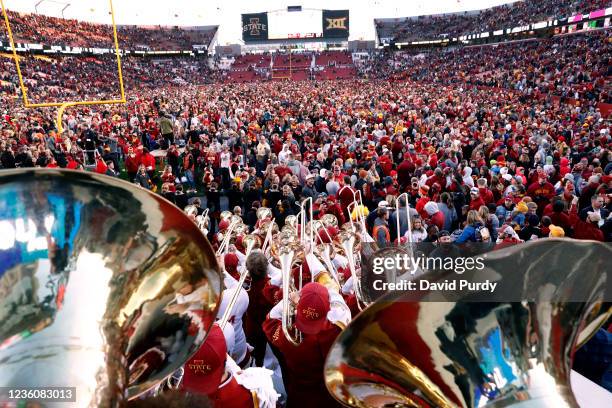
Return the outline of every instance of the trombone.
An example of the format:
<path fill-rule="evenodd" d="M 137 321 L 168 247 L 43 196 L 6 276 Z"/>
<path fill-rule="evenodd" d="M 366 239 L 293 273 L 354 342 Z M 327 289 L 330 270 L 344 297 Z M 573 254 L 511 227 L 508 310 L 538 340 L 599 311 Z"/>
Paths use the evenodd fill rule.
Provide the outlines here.
<path fill-rule="evenodd" d="M 184 212 L 187 216 L 195 222 L 199 230 L 206 236 L 208 233 L 209 218 L 208 213 L 209 215 L 209 209 L 205 209 L 202 214 L 203 215 L 198 215 L 198 210 L 196 206 L 192 204 L 185 206 Z"/>
<path fill-rule="evenodd" d="M 300 210 L 298 213 L 299 227 L 299 235 L 300 243 L 303 245 L 307 243 L 306 238 L 306 234 L 307 230 L 306 225 L 306 221 L 307 215 L 306 210 L 308 210 L 308 219 L 312 221 L 313 219 L 313 201 L 312 197 L 308 197 L 299 204 Z M 313 226 L 311 222 L 310 227 L 310 235 L 309 233 L 310 242 L 313 243 L 314 241 L 314 235 Z M 304 207 L 308 204 L 307 208 Z M 311 246 L 311 251 L 313 249 Z"/>
<path fill-rule="evenodd" d="M 339 243 L 343 250 L 347 259 L 348 265 L 353 281 L 353 286 L 359 310 L 363 310 L 367 306 L 367 302 L 365 301 L 365 297 L 362 291 L 361 280 L 356 271 L 355 254 L 354 255 L 355 248 L 359 243 L 357 233 L 346 230 L 339 233 L 337 237 Z"/>
<path fill-rule="evenodd" d="M 208 234 L 209 221 L 210 221 L 208 214 L 209 214 L 209 208 L 205 209 L 202 215 L 196 216 L 196 223 L 199 229 L 206 235 Z"/>
<path fill-rule="evenodd" d="M 225 310 L 218 324 L 223 331 L 231 316 L 240 291 L 243 287 L 245 280 L 248 275 L 248 271 L 245 266 L 244 266 L 237 284 L 232 294 L 230 301 Z M 251 234 L 244 237 L 243 243 L 246 247 L 245 255 L 247 259 L 254 248 L 260 246 L 260 238 L 253 234 Z"/>
<path fill-rule="evenodd" d="M 265 236 L 262 246 L 261 244 L 261 249 L 265 254 L 268 249 L 268 246 L 273 238 L 274 234 L 278 232 L 278 226 L 275 222 L 275 219 L 267 219 L 263 220 L 260 226 L 259 231 L 265 231 Z"/>
<path fill-rule="evenodd" d="M 353 191 L 353 202 L 348 206 L 353 208 L 349 215 L 356 210 L 356 222 L 360 225 L 362 234 L 362 242 L 376 242 L 370 235 L 367 230 L 366 223 L 366 217 L 363 210 L 364 208 L 362 197 L 360 191 Z M 353 223 L 351 218 L 351 228 L 353 232 L 357 232 Z"/>
<path fill-rule="evenodd" d="M 294 262 L 302 260 L 299 255 L 303 256 L 303 252 L 299 252 L 300 246 L 295 236 L 288 232 L 281 232 L 273 243 L 274 250 L 271 252 L 275 253 L 279 262 L 282 276 L 282 318 L 281 323 L 283 333 L 289 342 L 297 347 L 302 341 L 302 334 L 294 325 L 295 306 L 291 304 L 291 301 L 289 297 L 290 293 L 301 289 L 302 274 L 300 268 L 300 281 L 299 288 L 296 288 L 292 276 L 291 269 Z"/>
<path fill-rule="evenodd" d="M 401 240 L 400 231 L 400 214 L 399 203 L 401 198 L 405 196 L 405 204 L 406 204 L 405 208 L 407 220 L 408 228 L 407 233 L 408 231 L 408 244 L 410 248 L 410 252 L 413 253 L 412 242 L 412 228 L 411 223 L 410 210 L 409 197 L 407 192 L 404 192 L 397 197 L 395 205 L 396 209 L 396 218 L 397 244 L 399 245 Z"/>
<path fill-rule="evenodd" d="M 233 237 L 234 232 L 241 223 L 242 225 L 242 220 L 239 216 L 232 215 L 228 218 L 230 219 L 230 224 L 226 231 L 220 244 L 216 252 L 216 256 L 220 256 L 224 254 L 231 241 L 232 235 Z M 223 213 L 222 216 L 223 219 Z"/>
<path fill-rule="evenodd" d="M 334 242 L 325 225 L 324 222 L 319 222 L 320 226 L 316 230 L 321 231 L 329 238 L 330 243 L 321 242 L 315 245 L 316 251 L 314 252 L 324 265 L 329 272 L 328 274 L 324 273 L 319 273 L 316 278 L 313 275 L 313 280 L 335 290 L 339 291 L 341 286 L 337 272 L 331 260 L 331 256 Z M 320 232 L 318 232 L 316 236 L 316 241 L 320 240 L 319 236 Z M 336 218 L 332 215 L 328 214 L 323 217 L 329 216 Z"/>

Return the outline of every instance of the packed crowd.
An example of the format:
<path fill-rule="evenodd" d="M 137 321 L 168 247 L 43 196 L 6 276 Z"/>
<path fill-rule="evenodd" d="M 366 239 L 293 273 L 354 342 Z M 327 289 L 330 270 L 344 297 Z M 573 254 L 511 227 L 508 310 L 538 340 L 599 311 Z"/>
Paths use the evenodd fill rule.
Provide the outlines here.
<path fill-rule="evenodd" d="M 457 37 L 465 35 L 515 27 L 547 20 L 551 18 L 561 19 L 579 13 L 590 12 L 611 6 L 609 0 L 542 0 L 540 1 L 520 1 L 475 12 L 471 12 L 406 18 L 401 21 L 375 21 L 379 38 L 393 38 L 397 42 L 415 41 L 436 39 L 442 37 Z"/>
<path fill-rule="evenodd" d="M 362 67 L 362 76 L 367 78 L 394 79 L 400 80 L 407 78 L 417 81 L 427 80 L 443 84 L 464 84 L 510 89 L 530 96 L 548 94 L 569 98 L 611 103 L 612 99 L 610 94 L 611 58 L 611 35 L 609 31 L 598 31 L 566 36 L 560 36 L 545 40 L 533 40 L 482 46 L 461 47 L 446 51 L 441 50 L 386 53 L 375 59 L 373 64 Z"/>
<path fill-rule="evenodd" d="M 92 23 L 78 20 L 53 17 L 40 14 L 20 13 L 8 10 L 8 15 L 15 42 L 19 42 L 52 45 L 64 45 L 76 47 L 88 47 L 113 48 L 113 32 L 112 25 Z M 158 26 L 153 28 L 127 25 L 117 26 L 117 32 L 120 48 L 124 49 L 173 50 L 190 50 L 193 45 L 209 45 L 218 27 L 199 27 L 195 29 L 191 29 L 176 27 L 166 27 Z M 6 41 L 8 37 L 4 27 L 0 32 L 0 41 Z"/>
<path fill-rule="evenodd" d="M 480 211 L 495 237 L 509 226 L 518 233 L 529 226 L 537 228 L 537 238 L 549 234 L 549 219 L 568 236 L 587 236 L 601 240 L 609 239 L 610 173 L 609 124 L 594 107 L 578 107 L 536 99 L 527 99 L 511 90 L 486 90 L 420 82 L 348 82 L 311 82 L 250 84 L 159 89 L 144 89 L 125 106 L 71 111 L 65 118 L 68 134 L 56 135 L 49 112 L 33 112 L 18 108 L 13 100 L 3 118 L 2 167 L 49 166 L 74 167 L 101 162 L 112 167 L 110 173 L 125 169 L 129 179 L 147 188 L 161 187 L 160 192 L 175 201 L 176 190 L 200 191 L 213 214 L 220 212 L 220 196 L 227 196 L 230 208 L 240 207 L 245 213 L 258 205 L 272 208 L 281 227 L 285 216 L 295 213 L 301 198 L 314 197 L 317 217 L 330 211 L 342 221 L 349 219 L 339 192 L 344 185 L 361 192 L 365 204 L 374 214 L 381 204 L 393 206 L 393 197 L 402 192 L 410 192 L 410 207 L 415 209 L 424 232 L 435 224 L 438 231 L 466 230 L 463 226 L 475 224 L 473 211 Z M 167 149 L 163 171 L 159 174 L 150 151 L 156 148 Z M 445 212 L 445 223 L 433 217 L 439 208 Z M 523 240 L 532 239 L 525 231 L 518 235 Z M 592 212 L 593 223 L 585 217 L 587 212 Z"/>
<path fill-rule="evenodd" d="M 460 47 L 450 50 L 413 51 L 391 52 L 376 54 L 365 64 L 359 64 L 359 75 L 366 79 L 430 81 L 444 85 L 471 85 L 481 87 L 510 89 L 529 97 L 545 97 L 549 95 L 592 103 L 612 103 L 610 91 L 610 64 L 611 36 L 609 31 L 594 31 L 581 34 L 555 37 L 551 39 L 508 43 L 491 46 Z M 111 94 L 119 89 L 115 58 L 111 56 L 99 57 L 26 57 L 21 60 L 24 77 L 32 86 L 29 97 L 34 101 L 49 101 L 78 95 L 92 97 Z M 170 85 L 201 84 L 217 82 L 246 82 L 270 79 L 269 57 L 265 66 L 259 67 L 247 57 L 237 59 L 228 72 L 211 67 L 207 59 L 193 57 L 148 59 L 137 57 L 123 58 L 123 69 L 126 86 L 133 89 L 148 87 L 158 88 Z M 6 57 L 0 63 L 3 68 L 0 75 L 6 93 L 17 94 L 17 75 L 12 61 Z M 341 68 L 332 66 L 316 72 L 315 79 L 353 78 L 357 76 L 355 65 L 344 64 Z M 332 58 L 324 53 L 317 57 L 317 61 Z M 338 54 L 350 59 L 349 54 Z M 282 76 L 283 72 L 279 71 L 276 76 Z"/>
<path fill-rule="evenodd" d="M 30 56 L 19 59 L 24 81 L 29 90 L 28 97 L 31 102 L 47 102 L 86 99 L 96 100 L 119 97 L 119 79 L 116 59 L 114 55 L 91 57 L 42 57 Z M 220 81 L 222 77 L 221 72 L 211 69 L 206 58 L 190 57 L 156 58 L 123 57 L 121 61 L 124 83 L 127 89 L 135 90 L 145 88 L 154 88 L 159 89 L 172 86 L 199 85 Z M 0 75 L 6 95 L 20 95 L 17 73 L 13 59 L 3 57 L 0 61 L 1 70 Z"/>
<path fill-rule="evenodd" d="M 0 157 L 1 168 L 47 167 L 89 170 L 125 179 L 164 196 L 195 218 L 216 248 L 223 247 L 218 258 L 225 272 L 225 292 L 218 316 L 221 320 L 235 291 L 238 299 L 224 328 L 214 325 L 201 349 L 185 365 L 179 389 L 208 396 L 215 407 L 340 406 L 328 395 L 323 378 L 323 363 L 334 340 L 359 308 L 348 258 L 334 252 L 331 267 L 311 253 L 308 244 L 303 245 L 302 273 L 307 284 L 289 297 L 296 310 L 295 326 L 304 336 L 296 347 L 282 330 L 282 275 L 274 258 L 258 250 L 246 257 L 246 235 L 258 235 L 262 246 L 272 218 L 280 230 L 292 226 L 305 199 L 310 199 L 313 218 L 325 222 L 314 240 L 327 243 L 338 239 L 342 225 L 358 220 L 361 239 L 368 237 L 381 249 L 395 242 L 431 242 L 439 248 L 447 243 L 482 243 L 493 249 L 549 237 L 570 237 L 581 240 L 612 241 L 612 141 L 609 117 L 603 117 L 595 104 L 609 95 L 608 69 L 609 41 L 606 33 L 554 42 L 518 45 L 526 62 L 512 58 L 511 44 L 492 49 L 469 49 L 408 59 L 404 66 L 370 79 L 192 85 L 198 73 L 186 73 L 185 84 L 173 85 L 159 79 L 152 65 L 143 65 L 141 74 L 151 78 L 150 87 L 129 71 L 131 64 L 154 64 L 145 60 L 126 61 L 128 102 L 124 105 L 67 109 L 63 118 L 65 133 L 56 133 L 53 110 L 24 109 L 14 94 L 1 96 Z M 591 84 L 595 97 L 579 94 L 579 106 L 538 97 L 536 92 L 553 91 L 576 83 Z M 297 245 L 281 232 L 271 245 L 277 253 L 283 245 Z M 235 217 L 246 227 L 225 246 Z M 591 365 L 589 379 L 604 385 L 602 370 Z M 240 289 L 239 278 L 248 270 L 249 290 Z M 78 67 L 78 58 L 61 61 L 62 65 Z M 548 64 L 539 55 L 555 48 Z M 462 52 L 471 53 L 478 66 L 472 65 Z M 593 37 L 604 50 L 591 50 Z M 65 86 L 58 79 L 52 86 Z"/>

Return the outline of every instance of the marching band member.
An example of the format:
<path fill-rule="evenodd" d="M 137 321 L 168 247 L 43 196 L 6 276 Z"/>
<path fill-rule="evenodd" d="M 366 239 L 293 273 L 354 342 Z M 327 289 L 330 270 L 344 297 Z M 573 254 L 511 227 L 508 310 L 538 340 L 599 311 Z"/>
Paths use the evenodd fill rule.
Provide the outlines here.
<path fill-rule="evenodd" d="M 233 306 L 231 314 L 227 326 L 232 326 L 234 330 L 234 338 L 231 356 L 238 364 L 241 367 L 247 367 L 251 360 L 250 351 L 251 347 L 247 343 L 246 337 L 243 326 L 243 318 L 249 306 L 249 297 L 247 293 L 244 289 L 240 289 L 236 301 Z M 217 315 L 217 319 L 221 319 L 225 312 L 231 300 L 236 287 L 239 283 L 231 274 L 226 272 L 224 275 L 224 284 L 225 288 L 222 294 L 221 301 Z M 227 254 L 225 257 L 226 260 L 233 257 L 237 259 L 234 254 Z M 228 266 L 226 262 L 225 267 L 228 272 Z"/>
<path fill-rule="evenodd" d="M 187 393 L 207 395 L 215 408 L 275 408 L 279 395 L 274 389 L 270 371 L 264 368 L 250 368 L 242 371 L 227 353 L 227 343 L 222 331 L 216 323 L 211 329 L 206 340 L 192 358 L 190 358 L 184 366 L 184 374 L 180 388 Z"/>
<path fill-rule="evenodd" d="M 263 363 L 266 347 L 266 337 L 262 327 L 268 313 L 273 305 L 264 294 L 264 289 L 268 284 L 270 280 L 268 273 L 269 263 L 265 255 L 260 250 L 254 250 L 249 256 L 246 261 L 246 265 L 251 281 L 250 290 L 248 291 L 249 303 L 246 313 L 245 324 L 245 331 L 247 340 L 254 348 L 252 353 L 255 360 L 256 365 L 261 366 Z"/>
<path fill-rule="evenodd" d="M 305 285 L 299 293 L 295 292 L 291 293 L 291 301 L 297 304 L 295 325 L 303 334 L 302 340 L 296 348 L 285 336 L 281 327 L 282 311 L 282 302 L 277 304 L 270 312 L 263 327 L 269 342 L 281 352 L 284 362 L 284 376 L 287 389 L 287 408 L 312 407 L 341 407 L 328 393 L 323 380 L 323 367 L 328 352 L 333 342 L 342 330 L 343 321 L 339 321 L 331 306 L 331 302 L 344 303 L 341 296 L 332 297 L 327 288 L 317 282 L 312 282 Z"/>
<path fill-rule="evenodd" d="M 240 262 L 240 258 L 237 250 L 232 252 L 228 252 L 224 257 L 223 262 L 225 270 L 235 281 L 239 280 L 240 274 L 237 269 L 242 262 Z M 226 288 L 228 287 L 226 284 Z"/>

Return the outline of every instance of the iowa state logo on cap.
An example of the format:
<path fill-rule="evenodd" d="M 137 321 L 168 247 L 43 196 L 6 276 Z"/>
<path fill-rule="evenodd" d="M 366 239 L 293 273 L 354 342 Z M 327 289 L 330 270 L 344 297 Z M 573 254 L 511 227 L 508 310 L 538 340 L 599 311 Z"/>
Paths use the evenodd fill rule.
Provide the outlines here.
<path fill-rule="evenodd" d="M 306 319 L 311 320 L 318 320 L 320 316 L 320 315 L 314 308 L 310 307 L 307 307 L 302 310 L 302 313 Z"/>
<path fill-rule="evenodd" d="M 188 368 L 193 371 L 194 374 L 208 374 L 212 371 L 212 367 L 210 364 L 206 364 L 203 360 L 192 360 L 194 361 L 188 364 Z"/>

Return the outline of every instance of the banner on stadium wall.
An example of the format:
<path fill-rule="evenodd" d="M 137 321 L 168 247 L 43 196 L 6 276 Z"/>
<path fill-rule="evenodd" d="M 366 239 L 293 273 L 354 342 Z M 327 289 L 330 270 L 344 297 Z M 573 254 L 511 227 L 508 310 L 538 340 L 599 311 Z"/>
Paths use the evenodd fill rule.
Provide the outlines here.
<path fill-rule="evenodd" d="M 349 38 L 349 10 L 323 10 L 322 14 L 323 34 L 324 38 Z"/>
<path fill-rule="evenodd" d="M 268 40 L 268 22 L 267 13 L 253 13 L 249 14 L 242 14 L 242 37 L 245 42 L 262 41 Z"/>

